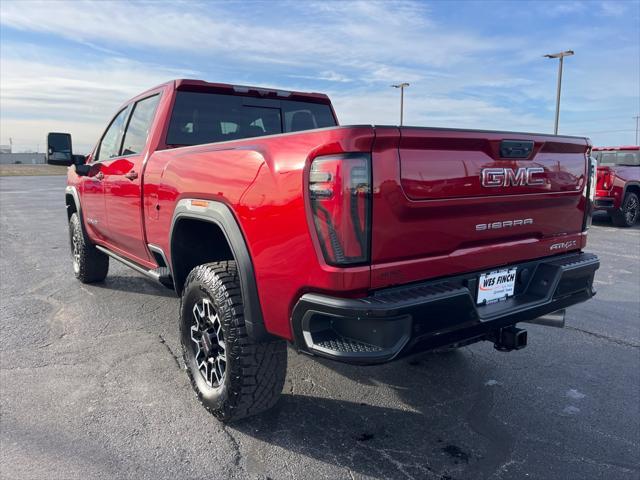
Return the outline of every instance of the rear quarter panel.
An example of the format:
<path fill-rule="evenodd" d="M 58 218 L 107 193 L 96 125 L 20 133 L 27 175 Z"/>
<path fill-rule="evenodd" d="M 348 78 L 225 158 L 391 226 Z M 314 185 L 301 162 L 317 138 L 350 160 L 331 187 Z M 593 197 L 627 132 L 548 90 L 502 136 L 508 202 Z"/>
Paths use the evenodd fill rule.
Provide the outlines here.
<path fill-rule="evenodd" d="M 369 289 L 370 267 L 339 269 L 328 266 L 318 254 L 309 228 L 304 191 L 309 160 L 318 155 L 370 150 L 373 138 L 373 129 L 369 127 L 338 127 L 298 133 L 276 135 L 230 142 L 157 151 L 149 159 L 145 172 L 146 229 L 148 242 L 159 246 L 170 255 L 169 234 L 176 203 L 183 198 L 197 198 L 213 200 L 226 204 L 234 214 L 243 234 L 254 265 L 259 296 L 267 331 L 285 338 L 291 339 L 289 320 L 294 301 L 306 291 L 342 292 L 346 295 L 356 295 Z"/>
<path fill-rule="evenodd" d="M 596 190 L 596 198 L 613 198 L 613 209 L 619 209 L 621 208 L 628 185 L 636 185 L 640 187 L 640 167 L 630 166 L 615 166 L 607 166 L 613 177 L 613 183 L 609 189 L 600 189 Z M 599 186 L 601 186 L 601 182 L 599 182 Z"/>

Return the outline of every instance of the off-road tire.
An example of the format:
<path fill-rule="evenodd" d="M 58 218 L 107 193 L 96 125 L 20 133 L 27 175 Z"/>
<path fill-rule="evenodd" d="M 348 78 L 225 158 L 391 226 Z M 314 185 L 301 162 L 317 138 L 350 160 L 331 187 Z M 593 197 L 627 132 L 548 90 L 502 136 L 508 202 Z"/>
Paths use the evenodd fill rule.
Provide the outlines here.
<path fill-rule="evenodd" d="M 184 360 L 191 384 L 203 406 L 221 421 L 228 422 L 257 414 L 274 406 L 279 399 L 285 381 L 287 362 L 286 342 L 282 340 L 258 343 L 249 338 L 245 324 L 244 312 L 238 272 L 234 261 L 208 263 L 195 267 L 187 277 L 181 298 L 180 336 Z M 214 309 L 224 336 L 225 370 L 222 380 L 217 386 L 207 382 L 196 361 L 197 347 L 192 338 L 192 327 L 197 328 L 194 307 L 207 298 Z"/>
<path fill-rule="evenodd" d="M 640 217 L 640 205 L 638 195 L 629 191 L 625 196 L 620 210 L 611 216 L 613 224 L 617 226 L 626 228 L 631 227 L 637 222 Z"/>
<path fill-rule="evenodd" d="M 73 213 L 69 221 L 69 230 L 71 253 L 73 264 L 74 273 L 77 279 L 84 283 L 91 283 L 103 281 L 107 275 L 109 267 L 109 257 L 94 246 L 86 236 L 82 228 L 81 221 L 77 213 Z"/>

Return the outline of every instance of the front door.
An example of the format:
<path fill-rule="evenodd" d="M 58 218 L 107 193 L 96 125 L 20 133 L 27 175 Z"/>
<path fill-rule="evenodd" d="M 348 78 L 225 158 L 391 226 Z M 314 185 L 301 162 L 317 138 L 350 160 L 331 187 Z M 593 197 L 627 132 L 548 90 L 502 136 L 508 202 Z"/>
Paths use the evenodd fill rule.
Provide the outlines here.
<path fill-rule="evenodd" d="M 85 227 L 91 237 L 103 242 L 107 241 L 108 227 L 105 205 L 104 186 L 104 175 L 103 168 L 106 160 L 117 155 L 129 109 L 125 107 L 115 116 L 107 128 L 100 141 L 95 157 L 91 159 L 92 171 L 90 175 L 82 177 L 82 211 Z"/>
<path fill-rule="evenodd" d="M 136 261 L 143 264 L 152 262 L 147 247 L 143 227 L 142 192 L 142 178 L 148 133 L 151 126 L 159 99 L 159 93 L 138 101 L 133 105 L 131 114 L 124 132 L 119 157 L 106 160 L 102 167 L 108 227 L 108 243 L 119 252 Z"/>
<path fill-rule="evenodd" d="M 81 187 L 82 191 L 82 216 L 85 223 L 85 227 L 91 238 L 103 241 L 105 241 L 104 232 L 107 227 L 103 182 L 103 175 L 98 171 L 97 175 L 81 177 L 82 181 Z"/>

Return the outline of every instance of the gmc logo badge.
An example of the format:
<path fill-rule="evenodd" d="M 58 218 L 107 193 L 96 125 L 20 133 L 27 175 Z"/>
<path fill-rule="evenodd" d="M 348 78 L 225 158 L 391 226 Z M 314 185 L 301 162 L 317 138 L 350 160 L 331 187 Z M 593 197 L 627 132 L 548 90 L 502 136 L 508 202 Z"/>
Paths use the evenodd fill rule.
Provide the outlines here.
<path fill-rule="evenodd" d="M 483 187 L 499 187 L 522 186 L 539 186 L 544 184 L 544 179 L 540 178 L 534 178 L 534 175 L 544 173 L 544 168 L 540 167 L 529 167 L 525 168 L 519 168 L 515 170 L 511 168 L 490 168 L 482 169 L 481 174 L 481 183 Z"/>

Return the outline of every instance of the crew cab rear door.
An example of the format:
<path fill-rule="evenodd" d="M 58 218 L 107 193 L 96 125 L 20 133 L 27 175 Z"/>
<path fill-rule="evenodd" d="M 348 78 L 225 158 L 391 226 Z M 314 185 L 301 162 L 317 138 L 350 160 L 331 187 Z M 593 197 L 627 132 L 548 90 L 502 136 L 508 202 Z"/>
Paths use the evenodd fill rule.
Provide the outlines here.
<path fill-rule="evenodd" d="M 372 288 L 378 288 L 393 283 L 401 283 L 471 271 L 479 271 L 523 260 L 551 255 L 579 248 L 586 204 L 584 189 L 586 182 L 588 141 L 582 138 L 500 132 L 466 131 L 406 127 L 399 129 L 376 128 L 376 145 L 372 157 L 374 183 L 372 246 Z"/>
<path fill-rule="evenodd" d="M 111 247 L 118 252 L 143 264 L 150 261 L 143 228 L 142 193 L 142 176 L 148 135 L 157 107 L 160 95 L 156 93 L 132 103 L 125 129 L 122 134 L 121 147 L 117 156 L 104 160 L 102 165 L 103 179 L 108 226 L 106 237 Z"/>

